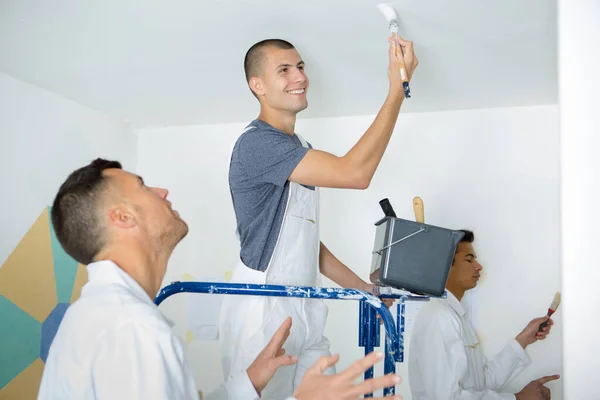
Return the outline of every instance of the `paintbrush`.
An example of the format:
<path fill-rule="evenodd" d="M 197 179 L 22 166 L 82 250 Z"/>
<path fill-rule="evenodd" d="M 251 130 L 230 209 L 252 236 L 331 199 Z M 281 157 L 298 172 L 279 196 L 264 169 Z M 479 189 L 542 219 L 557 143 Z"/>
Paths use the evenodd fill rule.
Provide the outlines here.
<path fill-rule="evenodd" d="M 551 317 L 555 312 L 559 306 L 559 305 L 561 301 L 561 292 L 557 292 L 554 297 L 553 301 L 548 309 L 548 314 L 547 312 L 548 317 Z M 549 318 L 548 321 L 545 322 L 540 325 L 538 332 L 541 332 L 543 328 L 547 326 L 549 322 Z"/>
<path fill-rule="evenodd" d="M 397 51 L 403 56 L 402 47 L 398 43 L 396 37 L 398 33 L 398 21 L 396 11 L 390 6 L 386 4 L 378 4 L 378 8 L 388 22 L 388 28 L 392 33 L 396 42 L 396 47 Z M 408 77 L 405 66 L 402 61 L 400 68 L 401 78 L 403 82 L 403 89 L 405 94 L 405 98 L 410 98 L 411 96 L 410 85 L 409 87 Z"/>

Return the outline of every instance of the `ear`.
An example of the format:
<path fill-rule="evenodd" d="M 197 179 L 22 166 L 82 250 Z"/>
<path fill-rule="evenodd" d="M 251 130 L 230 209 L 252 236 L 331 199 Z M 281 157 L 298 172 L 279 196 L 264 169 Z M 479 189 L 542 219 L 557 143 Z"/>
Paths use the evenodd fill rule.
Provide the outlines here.
<path fill-rule="evenodd" d="M 110 208 L 108 212 L 108 217 L 110 225 L 120 228 L 127 229 L 135 227 L 137 223 L 135 216 L 125 208 L 121 206 Z"/>
<path fill-rule="evenodd" d="M 252 91 L 258 96 L 262 96 L 265 92 L 263 83 L 261 79 L 257 77 L 251 77 L 249 81 L 249 86 Z"/>

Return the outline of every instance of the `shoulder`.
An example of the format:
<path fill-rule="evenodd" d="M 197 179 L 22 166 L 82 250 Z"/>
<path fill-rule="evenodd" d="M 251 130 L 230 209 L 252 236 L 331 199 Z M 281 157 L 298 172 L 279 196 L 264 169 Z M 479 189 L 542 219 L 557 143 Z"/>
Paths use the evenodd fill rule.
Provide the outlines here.
<path fill-rule="evenodd" d="M 263 121 L 255 120 L 248 125 L 238 139 L 235 147 L 250 147 L 259 144 L 261 145 L 280 142 L 287 143 L 295 143 L 296 141 L 293 137 L 275 128 L 269 124 Z"/>
<path fill-rule="evenodd" d="M 82 297 L 72 304 L 67 311 L 61 324 L 72 328 L 75 332 L 87 331 L 91 334 L 94 330 L 98 333 L 112 329 L 132 323 L 138 323 L 144 326 L 151 326 L 162 331 L 170 330 L 170 325 L 160 310 L 151 302 L 133 295 L 127 288 L 112 284 L 111 287 L 103 292 L 98 292 Z"/>
<path fill-rule="evenodd" d="M 439 299 L 432 299 L 425 304 L 419 312 L 415 324 L 415 328 L 426 329 L 443 326 L 448 327 L 453 327 L 460 331 L 460 318 L 452 308 Z"/>
<path fill-rule="evenodd" d="M 140 352 L 145 353 L 147 357 L 152 358 L 151 354 L 165 354 L 164 357 L 173 358 L 171 357 L 182 358 L 184 351 L 182 345 L 176 337 L 169 324 L 162 320 L 148 315 L 142 315 L 128 318 L 120 318 L 114 323 L 107 325 L 99 331 L 95 342 L 95 346 L 94 354 L 98 357 L 103 357 L 108 359 L 134 357 Z M 119 355 L 113 354 L 115 348 L 123 348 Z"/>
<path fill-rule="evenodd" d="M 305 142 L 308 149 L 313 149 L 313 147 L 311 143 L 307 141 L 304 137 L 297 133 L 295 135 L 297 139 L 297 141 L 303 145 L 303 147 Z"/>

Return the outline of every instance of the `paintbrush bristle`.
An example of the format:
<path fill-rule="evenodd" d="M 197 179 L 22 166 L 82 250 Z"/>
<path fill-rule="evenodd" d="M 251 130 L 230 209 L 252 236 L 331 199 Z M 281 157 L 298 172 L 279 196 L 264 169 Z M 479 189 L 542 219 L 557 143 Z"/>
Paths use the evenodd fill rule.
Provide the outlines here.
<path fill-rule="evenodd" d="M 561 292 L 557 292 L 555 295 L 550 307 L 551 310 L 556 311 L 561 301 Z"/>
<path fill-rule="evenodd" d="M 389 22 L 393 20 L 397 20 L 397 16 L 395 11 L 390 5 L 386 4 L 379 4 L 377 7 L 384 16 L 388 22 Z"/>

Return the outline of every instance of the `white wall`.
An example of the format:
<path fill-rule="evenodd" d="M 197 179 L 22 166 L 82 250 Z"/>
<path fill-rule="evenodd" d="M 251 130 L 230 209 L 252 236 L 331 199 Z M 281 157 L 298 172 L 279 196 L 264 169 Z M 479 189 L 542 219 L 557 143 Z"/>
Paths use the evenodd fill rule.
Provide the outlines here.
<path fill-rule="evenodd" d="M 97 157 L 119 159 L 126 168 L 133 169 L 136 165 L 136 139 L 131 129 L 121 122 L 106 115 L 37 87 L 0 73 L 0 186 L 2 190 L 0 221 L 0 264 L 3 263 L 45 207 L 51 205 L 59 186 L 70 172 Z"/>
<path fill-rule="evenodd" d="M 412 198 L 418 195 L 424 200 L 426 222 L 444 227 L 472 229 L 476 235 L 475 248 L 486 271 L 474 299 L 477 313 L 475 321 L 484 351 L 491 356 L 501 349 L 508 339 L 513 337 L 534 317 L 543 315 L 560 285 L 559 252 L 558 118 L 556 106 L 543 106 L 425 114 L 412 114 L 401 116 L 388 150 L 369 189 L 363 192 L 324 190 L 321 213 L 323 217 L 322 239 L 336 255 L 365 277 L 369 266 L 373 240 L 373 223 L 383 215 L 377 202 L 383 197 L 389 197 L 398 216 L 413 219 Z M 330 150 L 340 155 L 355 142 L 360 134 L 371 122 L 371 118 L 356 117 L 336 120 L 302 121 L 299 131 L 306 132 L 316 147 Z M 553 334 L 545 343 L 533 345 L 528 351 L 534 363 L 509 386 L 514 390 L 519 389 L 529 381 L 544 374 L 560 372 L 561 316 L 559 312 L 555 318 L 557 325 Z M 346 363 L 360 355 L 356 347 L 355 306 L 335 303 L 330 305 L 329 335 L 333 337 L 333 350 L 344 353 Z M 553 399 L 560 399 L 560 384 L 553 384 Z M 398 391 L 410 400 L 408 387 L 402 384 Z M 398 369 L 403 377 L 408 377 L 406 363 Z"/>
<path fill-rule="evenodd" d="M 399 216 L 412 219 L 412 199 L 416 194 L 424 198 L 426 222 L 447 227 L 473 229 L 476 234 L 476 249 L 487 272 L 473 300 L 478 311 L 474 321 L 483 340 L 483 349 L 490 355 L 496 352 L 534 317 L 544 314 L 555 292 L 560 289 L 559 251 L 558 120 L 556 106 L 532 107 L 402 115 L 389 148 L 368 191 L 322 190 L 322 239 L 339 258 L 366 279 L 368 274 L 374 234 L 373 223 L 383 216 L 377 202 L 384 197 L 389 197 Z M 234 142 L 246 123 L 224 125 L 146 130 L 139 132 L 138 171 L 149 183 L 169 187 L 174 206 L 190 224 L 190 234 L 175 251 L 164 283 L 181 279 L 183 272 L 199 277 L 221 277 L 237 260 L 239 247 L 234 235 L 235 223 L 227 182 L 229 155 Z M 317 147 L 342 156 L 372 122 L 373 116 L 298 121 L 297 130 Z M 352 302 L 330 302 L 330 312 L 326 333 L 332 341 L 332 350 L 341 354 L 340 369 L 359 358 L 363 350 L 357 347 L 357 305 Z M 516 391 L 530 380 L 545 374 L 561 372 L 561 311 L 555 317 L 557 324 L 549 340 L 527 349 L 535 362 L 510 386 Z M 217 343 L 193 341 L 189 347 L 189 354 L 199 386 L 207 391 L 222 381 Z M 186 328 L 186 294 L 167 300 L 161 308 L 178 323 L 177 332 L 183 334 Z M 560 381 L 551 384 L 554 399 L 560 399 Z M 408 400 L 410 396 L 406 382 L 398 390 Z M 407 379 L 405 364 L 399 366 L 400 373 Z"/>
<path fill-rule="evenodd" d="M 149 185 L 160 186 L 168 189 L 173 206 L 188 223 L 190 228 L 187 236 L 176 248 L 171 258 L 163 284 L 182 279 L 184 272 L 199 277 L 212 277 L 223 278 L 226 271 L 232 269 L 239 258 L 239 245 L 235 235 L 235 218 L 228 186 L 229 155 L 237 138 L 246 124 L 225 124 L 212 126 L 184 127 L 138 131 L 138 160 L 137 171 Z M 217 386 L 223 381 L 218 343 L 214 341 L 193 341 L 188 348 L 188 359 L 195 374 L 197 384 L 205 393 Z M 171 297 L 161 304 L 161 309 L 177 323 L 173 330 L 184 338 L 187 327 L 187 294 Z"/>
<path fill-rule="evenodd" d="M 600 314 L 600 295 L 598 289 L 600 270 L 597 260 L 600 235 L 598 231 L 600 195 L 600 158 L 597 153 L 600 148 L 600 120 L 598 95 L 600 86 L 597 70 L 600 60 L 597 41 L 600 36 L 600 3 L 589 0 L 559 0 L 559 72 L 561 135 L 562 253 L 564 292 L 564 382 L 564 399 L 599 399 L 597 373 L 600 369 L 597 347 L 598 322 L 596 316 Z"/>

